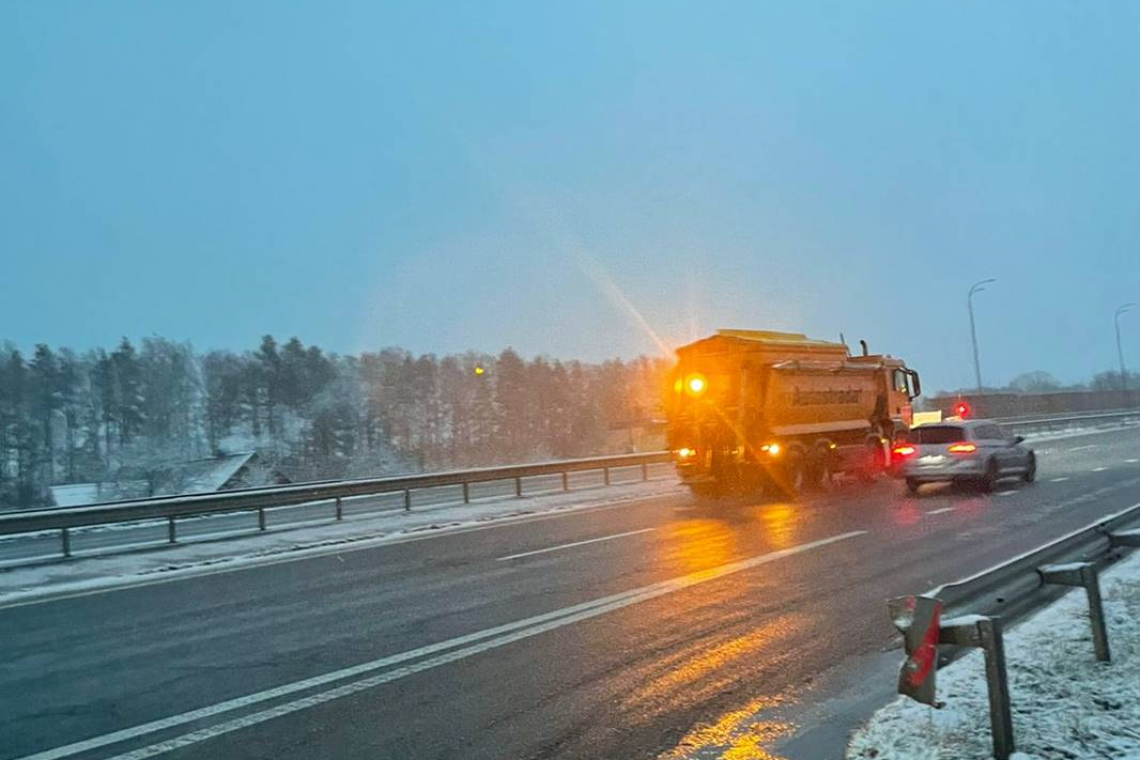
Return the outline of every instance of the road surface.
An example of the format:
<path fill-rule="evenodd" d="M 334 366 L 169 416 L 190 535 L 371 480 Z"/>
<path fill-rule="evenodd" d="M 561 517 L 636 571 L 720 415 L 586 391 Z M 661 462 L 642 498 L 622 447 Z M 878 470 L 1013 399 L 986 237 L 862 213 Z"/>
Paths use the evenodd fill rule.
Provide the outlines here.
<path fill-rule="evenodd" d="M 0 677 L 0 758 L 317 758 L 653 758 L 742 709 L 799 698 L 812 682 L 890 647 L 895 638 L 883 600 L 960 578 L 1140 501 L 1140 431 L 1129 429 L 1039 444 L 1039 483 L 1007 486 L 992 495 L 940 488 L 909 498 L 899 483 L 854 484 L 800 502 L 706 506 L 684 495 L 512 523 L 492 523 L 480 530 L 90 595 L 0 609 L 4 657 Z M 784 742 L 786 757 L 803 758 L 822 750 L 811 742 Z M 867 690 L 879 694 L 895 677 L 887 670 Z"/>

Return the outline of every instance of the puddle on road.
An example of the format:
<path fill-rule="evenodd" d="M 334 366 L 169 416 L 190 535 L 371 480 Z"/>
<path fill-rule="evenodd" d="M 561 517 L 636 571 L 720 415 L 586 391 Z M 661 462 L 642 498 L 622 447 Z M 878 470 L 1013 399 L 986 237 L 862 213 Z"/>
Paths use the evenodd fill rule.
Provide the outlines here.
<path fill-rule="evenodd" d="M 714 724 L 696 727 L 680 740 L 675 748 L 659 756 L 657 760 L 704 760 L 714 758 L 722 760 L 780 760 L 780 756 L 770 753 L 767 748 L 779 739 L 789 736 L 794 728 L 792 724 L 780 721 L 763 719 L 759 713 L 776 708 L 783 703 L 782 699 L 765 697 L 754 700 L 738 710 L 727 713 Z"/>

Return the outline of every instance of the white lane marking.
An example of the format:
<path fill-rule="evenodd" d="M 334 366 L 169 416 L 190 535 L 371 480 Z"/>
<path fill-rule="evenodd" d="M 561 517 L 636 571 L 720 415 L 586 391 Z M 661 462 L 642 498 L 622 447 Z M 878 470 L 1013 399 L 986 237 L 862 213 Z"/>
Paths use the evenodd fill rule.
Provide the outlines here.
<path fill-rule="evenodd" d="M 955 507 L 945 507 L 941 508 L 927 511 L 927 515 L 935 515 L 955 511 Z"/>
<path fill-rule="evenodd" d="M 1070 480 L 1070 477 L 1060 477 L 1053 478 L 1049 481 L 1053 483 L 1057 483 L 1064 482 Z"/>
<path fill-rule="evenodd" d="M 232 562 L 234 566 L 218 567 L 191 565 L 162 573 L 163 577 L 155 578 L 132 576 L 104 578 L 107 585 L 70 592 L 19 594 L 7 602 L 0 594 L 0 610 L 28 606 L 192 579 L 244 571 L 331 555 L 338 555 L 367 550 L 514 526 L 527 523 L 583 515 L 594 512 L 621 508 L 678 495 L 673 493 L 663 493 L 634 498 L 595 506 L 497 518 L 485 524 L 449 526 L 430 531 L 421 531 L 397 539 L 388 534 L 327 545 L 318 545 L 288 551 L 289 556 L 281 557 L 273 554 L 247 556 L 239 555 L 223 558 L 219 562 Z M 77 585 L 90 585 L 90 581 L 78 581 Z M 148 543 L 141 546 L 153 547 L 158 544 Z M 281 527 L 281 532 L 287 531 L 289 527 Z M 58 559 L 58 555 L 49 555 L 53 559 Z M 22 558 L 18 562 L 28 561 Z"/>
<path fill-rule="evenodd" d="M 1080 446 L 1067 449 L 1071 452 L 1094 449 L 1098 446 L 1094 444 L 1089 445 Z"/>
<path fill-rule="evenodd" d="M 1098 467 L 1097 467 L 1092 470 L 1094 472 L 1101 472 L 1106 471 L 1109 467 L 1102 466 Z"/>
<path fill-rule="evenodd" d="M 657 528 L 645 528 L 591 539 L 568 543 L 531 551 L 506 556 L 497 558 L 498 561 L 505 561 L 586 545 L 630 536 L 654 531 Z"/>
<path fill-rule="evenodd" d="M 1008 491 L 1003 491 L 996 493 L 997 496 L 1004 497 L 1015 495 L 1019 492 L 1015 490 L 1006 490 Z"/>
<path fill-rule="evenodd" d="M 1140 463 L 1140 459 L 1132 458 L 1128 459 L 1124 461 L 1129 464 L 1135 464 Z"/>
<path fill-rule="evenodd" d="M 188 712 L 27 756 L 19 760 L 54 760 L 192 722 L 312 688 L 368 673 L 391 665 L 463 646 L 455 651 L 254 713 L 123 754 L 109 760 L 139 760 L 332 700 L 550 630 L 660 596 L 761 566 L 773 561 L 866 534 L 865 529 L 841 534 L 715 567 L 470 634 L 277 687 Z M 465 646 L 485 639 L 491 639 L 475 646 Z"/>

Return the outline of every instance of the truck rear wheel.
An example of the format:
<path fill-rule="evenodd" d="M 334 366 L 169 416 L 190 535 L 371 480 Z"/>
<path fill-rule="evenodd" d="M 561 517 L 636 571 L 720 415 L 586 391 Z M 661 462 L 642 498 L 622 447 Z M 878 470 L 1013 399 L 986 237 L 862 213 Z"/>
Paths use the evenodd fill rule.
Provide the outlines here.
<path fill-rule="evenodd" d="M 784 478 L 783 489 L 788 495 L 797 496 L 803 493 L 808 478 L 806 458 L 801 450 L 792 450 L 788 452 L 784 465 Z"/>
<path fill-rule="evenodd" d="M 817 444 L 814 448 L 810 468 L 810 482 L 813 487 L 822 491 L 829 491 L 833 485 L 834 465 L 833 454 L 829 443 L 824 441 Z"/>

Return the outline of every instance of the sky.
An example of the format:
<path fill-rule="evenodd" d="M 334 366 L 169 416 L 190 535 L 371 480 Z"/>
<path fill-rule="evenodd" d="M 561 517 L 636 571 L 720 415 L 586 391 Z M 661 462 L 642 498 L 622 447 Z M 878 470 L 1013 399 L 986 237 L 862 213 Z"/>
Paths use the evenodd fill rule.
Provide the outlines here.
<path fill-rule="evenodd" d="M 902 357 L 924 375 L 927 390 L 973 384 L 966 291 L 977 279 L 998 278 L 975 298 L 984 380 L 995 385 L 1034 369 L 1074 382 L 1117 365 L 1112 314 L 1120 303 L 1140 300 L 1140 4 L 1053 2 L 460 2 L 4 0 L 0 16 L 0 339 L 84 349 L 155 334 L 209 348 L 251 349 L 266 332 L 344 353 L 398 345 L 417 353 L 502 350 L 588 360 L 662 353 L 721 327 L 789 330 L 823 338 L 869 339 L 872 349 Z M 1140 368 L 1140 310 L 1122 317 L 1126 358 Z"/>

